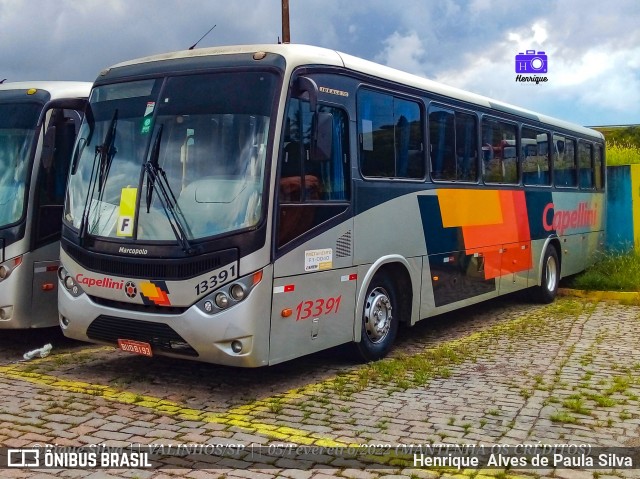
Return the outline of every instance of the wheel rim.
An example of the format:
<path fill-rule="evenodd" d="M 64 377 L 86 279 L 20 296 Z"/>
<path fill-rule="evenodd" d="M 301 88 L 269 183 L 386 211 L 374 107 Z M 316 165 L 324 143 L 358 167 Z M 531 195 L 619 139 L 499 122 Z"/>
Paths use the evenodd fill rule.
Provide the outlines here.
<path fill-rule="evenodd" d="M 551 292 L 555 290 L 556 285 L 557 281 L 557 264 L 553 256 L 548 256 L 546 263 L 546 284 L 547 290 Z"/>
<path fill-rule="evenodd" d="M 382 288 L 378 287 L 371 291 L 367 299 L 364 311 L 364 323 L 365 331 L 369 339 L 373 343 L 380 343 L 386 338 L 391 328 L 392 316 L 392 306 L 387 292 Z"/>

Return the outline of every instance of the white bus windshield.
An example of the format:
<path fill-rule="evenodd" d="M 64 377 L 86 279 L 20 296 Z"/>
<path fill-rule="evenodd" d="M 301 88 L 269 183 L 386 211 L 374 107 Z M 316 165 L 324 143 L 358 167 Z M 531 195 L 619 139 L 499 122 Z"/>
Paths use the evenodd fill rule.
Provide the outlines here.
<path fill-rule="evenodd" d="M 22 217 L 25 203 L 25 186 L 30 169 L 30 153 L 34 138 L 36 126 L 42 105 L 36 103 L 14 102 L 12 103 L 0 103 L 0 228 L 16 222 Z"/>
<path fill-rule="evenodd" d="M 91 235 L 114 238 L 173 241 L 198 239 L 254 226 L 261 220 L 264 175 L 267 152 L 266 147 L 271 120 L 277 77 L 273 74 L 252 71 L 189 75 L 121 83 L 96 87 L 91 95 L 90 108 L 80 133 L 77 156 L 77 168 L 72 170 L 65 209 L 65 222 Z"/>

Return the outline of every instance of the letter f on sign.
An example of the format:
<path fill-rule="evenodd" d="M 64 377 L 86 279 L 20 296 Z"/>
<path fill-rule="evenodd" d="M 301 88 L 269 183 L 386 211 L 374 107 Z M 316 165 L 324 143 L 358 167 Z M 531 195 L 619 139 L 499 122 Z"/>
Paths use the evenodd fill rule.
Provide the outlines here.
<path fill-rule="evenodd" d="M 117 236 L 125 237 L 129 237 L 133 236 L 133 218 L 129 216 L 121 216 L 118 218 L 117 231 Z"/>

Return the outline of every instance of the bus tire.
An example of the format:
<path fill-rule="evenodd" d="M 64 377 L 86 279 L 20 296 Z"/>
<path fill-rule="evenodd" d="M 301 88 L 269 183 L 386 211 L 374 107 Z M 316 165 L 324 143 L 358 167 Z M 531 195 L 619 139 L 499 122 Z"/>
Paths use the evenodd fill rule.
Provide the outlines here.
<path fill-rule="evenodd" d="M 557 294 L 560 276 L 560 265 L 557 252 L 555 247 L 550 245 L 546 248 L 542 264 L 541 279 L 541 285 L 537 287 L 537 298 L 539 302 L 546 304 L 553 302 Z"/>
<path fill-rule="evenodd" d="M 399 305 L 398 296 L 394 284 L 387 275 L 376 272 L 368 288 L 363 307 L 361 323 L 361 340 L 356 345 L 360 358 L 367 362 L 381 359 L 385 357 L 391 349 L 397 333 L 398 327 Z"/>

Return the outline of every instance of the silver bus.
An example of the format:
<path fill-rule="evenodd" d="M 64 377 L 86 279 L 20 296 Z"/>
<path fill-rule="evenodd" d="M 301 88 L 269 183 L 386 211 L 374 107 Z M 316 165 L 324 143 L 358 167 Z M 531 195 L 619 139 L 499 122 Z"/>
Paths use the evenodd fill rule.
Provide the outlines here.
<path fill-rule="evenodd" d="M 148 356 L 162 355 L 244 367 L 271 365 L 351 341 L 364 360 L 382 359 L 391 348 L 399 323 L 411 326 L 421 319 L 531 286 L 542 301 L 553 301 L 561 277 L 582 271 L 604 239 L 604 140 L 600 133 L 331 50 L 288 44 L 226 47 L 177 52 L 125 62 L 104 70 L 94 84 L 72 166 L 63 221 L 59 298 L 60 324 L 66 336 Z M 548 151 L 550 141 L 563 146 L 562 154 Z"/>
<path fill-rule="evenodd" d="M 56 326 L 58 322 L 57 303 L 57 271 L 59 263 L 59 242 L 67 176 L 75 139 L 91 87 L 91 82 L 39 82 L 0 83 L 0 328 L 31 328 Z"/>

